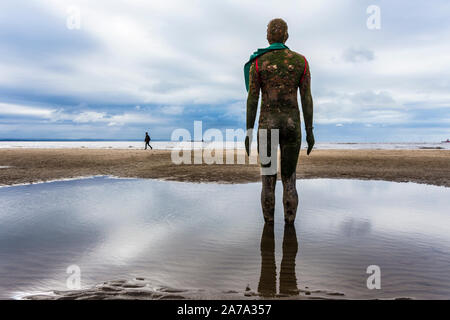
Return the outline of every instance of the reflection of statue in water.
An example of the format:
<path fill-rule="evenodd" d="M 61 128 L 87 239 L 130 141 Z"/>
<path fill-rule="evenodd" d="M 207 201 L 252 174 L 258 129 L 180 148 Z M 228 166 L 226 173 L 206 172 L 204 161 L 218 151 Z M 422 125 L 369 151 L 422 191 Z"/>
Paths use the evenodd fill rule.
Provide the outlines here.
<path fill-rule="evenodd" d="M 260 249 L 261 251 L 261 272 L 260 279 L 258 287 L 258 292 L 263 296 L 274 296 L 276 293 L 276 273 L 275 250 L 274 229 L 273 225 L 265 223 L 261 239 Z"/>
<path fill-rule="evenodd" d="M 273 224 L 265 224 L 264 227 L 261 240 L 261 273 L 258 288 L 259 294 L 264 297 L 271 297 L 276 295 L 276 272 L 275 251 L 274 228 Z M 298 244 L 294 225 L 290 224 L 286 224 L 284 229 L 283 248 L 283 255 L 281 264 L 279 290 L 280 294 L 295 295 L 299 294 L 295 270 L 295 261 L 298 249 Z"/>
<path fill-rule="evenodd" d="M 298 197 L 296 189 L 296 169 L 301 142 L 300 115 L 297 99 L 297 90 L 300 89 L 301 101 L 306 130 L 308 147 L 307 155 L 311 152 L 314 144 L 313 127 L 313 103 L 310 88 L 310 70 L 305 57 L 289 49 L 284 43 L 288 39 L 287 24 L 281 19 L 275 19 L 269 22 L 267 30 L 267 39 L 270 44 L 268 48 L 260 49 L 252 55 L 244 70 L 246 75 L 246 82 L 248 86 L 247 113 L 247 130 L 253 129 L 256 116 L 260 89 L 262 93 L 262 99 L 259 123 L 259 129 L 267 129 L 267 146 L 268 156 L 270 156 L 271 142 L 270 130 L 279 129 L 279 142 L 281 154 L 281 175 L 283 186 L 283 198 L 285 221 L 293 224 L 296 215 L 298 203 Z M 264 218 L 266 222 L 273 222 L 274 216 L 276 175 L 262 175 L 262 189 L 261 200 Z M 250 140 L 247 136 L 246 143 L 246 150 L 248 155 L 250 150 Z M 258 131 L 258 152 L 261 146 Z M 261 166 L 271 166 L 270 163 Z"/>
<path fill-rule="evenodd" d="M 296 231 L 294 225 L 285 225 L 283 243 L 283 254 L 281 263 L 280 278 L 280 293 L 293 295 L 299 293 L 297 286 L 297 282 L 295 270 L 295 261 L 298 249 L 298 244 L 296 235 Z"/>

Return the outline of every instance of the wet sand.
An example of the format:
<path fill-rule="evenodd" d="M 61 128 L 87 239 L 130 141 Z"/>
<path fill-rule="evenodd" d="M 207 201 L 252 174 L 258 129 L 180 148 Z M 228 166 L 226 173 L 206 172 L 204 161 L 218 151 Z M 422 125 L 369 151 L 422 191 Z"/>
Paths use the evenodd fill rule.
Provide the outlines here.
<path fill-rule="evenodd" d="M 260 177 L 259 165 L 253 164 L 231 164 L 227 165 L 187 164 L 176 165 L 171 160 L 171 151 L 163 150 L 83 149 L 0 149 L 0 185 L 8 185 L 37 182 L 76 177 L 98 175 L 110 175 L 120 177 L 133 177 L 194 182 L 242 183 L 259 181 Z M 339 178 L 422 183 L 450 187 L 450 150 L 314 150 L 309 157 L 302 149 L 297 170 L 297 179 L 322 178 Z"/>
<path fill-rule="evenodd" d="M 278 294 L 271 297 L 262 296 L 249 288 L 243 292 L 234 291 L 234 290 L 210 292 L 205 294 L 204 290 L 192 289 L 179 289 L 161 286 L 156 286 L 144 278 L 137 278 L 132 280 L 116 280 L 104 282 L 87 289 L 45 292 L 37 294 L 26 295 L 17 297 L 16 298 L 27 300 L 186 300 L 184 299 L 209 300 L 252 300 L 261 298 L 268 299 L 287 299 L 292 300 L 313 299 L 317 300 L 332 299 L 344 299 L 345 295 L 343 293 L 326 290 L 298 290 L 295 295 L 283 294 Z"/>

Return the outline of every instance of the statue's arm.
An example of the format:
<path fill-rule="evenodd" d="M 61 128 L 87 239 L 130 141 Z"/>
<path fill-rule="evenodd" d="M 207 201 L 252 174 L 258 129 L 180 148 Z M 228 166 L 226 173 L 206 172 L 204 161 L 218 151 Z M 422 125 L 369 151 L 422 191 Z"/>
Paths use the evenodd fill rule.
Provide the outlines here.
<path fill-rule="evenodd" d="M 260 84 L 258 80 L 258 76 L 256 72 L 255 63 L 254 61 L 250 67 L 249 78 L 249 89 L 247 101 L 247 122 L 246 129 L 253 129 L 257 112 L 258 102 L 259 102 Z"/>
<path fill-rule="evenodd" d="M 250 68 L 249 77 L 249 88 L 247 102 L 247 108 L 246 127 L 247 131 L 254 128 L 254 125 L 256 117 L 260 91 L 260 85 L 257 73 L 256 71 L 255 62 L 253 62 Z M 247 136 L 246 141 L 246 150 L 249 156 L 249 151 L 250 141 L 251 137 Z"/>
<path fill-rule="evenodd" d="M 300 92 L 301 100 L 303 115 L 304 120 L 306 129 L 313 127 L 313 101 L 311 93 L 311 76 L 310 74 L 309 63 L 307 67 L 300 86 Z"/>
<path fill-rule="evenodd" d="M 303 115 L 307 137 L 308 146 L 308 150 L 307 154 L 310 153 L 314 144 L 313 125 L 313 101 L 311 93 L 311 77 L 309 65 L 308 63 L 300 86 L 300 92 L 301 100 Z"/>

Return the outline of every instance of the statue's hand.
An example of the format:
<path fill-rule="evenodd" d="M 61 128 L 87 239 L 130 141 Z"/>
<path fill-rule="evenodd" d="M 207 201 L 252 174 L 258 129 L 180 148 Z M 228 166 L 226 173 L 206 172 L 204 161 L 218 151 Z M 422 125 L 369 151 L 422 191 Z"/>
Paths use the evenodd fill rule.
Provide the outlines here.
<path fill-rule="evenodd" d="M 313 130 L 311 130 L 307 132 L 307 135 L 306 140 L 308 145 L 307 154 L 308 156 L 312 150 L 315 143 L 314 135 L 312 131 Z"/>

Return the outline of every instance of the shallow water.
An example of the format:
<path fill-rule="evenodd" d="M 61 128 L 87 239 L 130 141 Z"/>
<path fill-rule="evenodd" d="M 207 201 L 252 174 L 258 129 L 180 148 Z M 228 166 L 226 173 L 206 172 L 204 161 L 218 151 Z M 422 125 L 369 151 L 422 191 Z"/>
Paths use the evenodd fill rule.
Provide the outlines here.
<path fill-rule="evenodd" d="M 0 188 L 0 298 L 11 298 L 20 294 L 66 289 L 67 267 L 74 264 L 81 268 L 81 287 L 87 288 L 103 281 L 141 277 L 153 284 L 201 291 L 200 297 L 220 297 L 230 290 L 243 298 L 245 291 L 266 296 L 282 295 L 318 297 L 342 293 L 344 298 L 389 298 L 402 297 L 450 299 L 450 188 L 408 183 L 322 179 L 297 181 L 300 201 L 295 227 L 285 229 L 283 220 L 280 182 L 277 186 L 276 222 L 273 228 L 264 225 L 259 202 L 260 183 L 234 185 L 198 184 L 136 179 L 97 178 Z M 378 265 L 381 270 L 381 289 L 368 290 L 366 269 L 370 265 Z"/>

